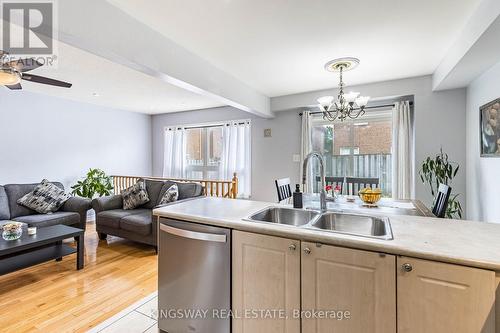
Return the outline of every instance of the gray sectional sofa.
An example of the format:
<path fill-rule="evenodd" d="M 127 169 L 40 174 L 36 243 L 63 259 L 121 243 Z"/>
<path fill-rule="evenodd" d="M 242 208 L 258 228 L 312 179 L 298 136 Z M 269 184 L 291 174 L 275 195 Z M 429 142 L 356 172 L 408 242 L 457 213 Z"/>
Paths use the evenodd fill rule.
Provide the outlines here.
<path fill-rule="evenodd" d="M 86 198 L 72 197 L 64 203 L 64 205 L 56 212 L 49 214 L 40 214 L 33 210 L 17 204 L 17 200 L 34 189 L 37 183 L 31 184 L 16 184 L 0 185 L 0 225 L 6 224 L 9 220 L 26 223 L 29 227 L 34 226 L 40 228 L 53 225 L 62 224 L 77 227 L 85 230 L 86 224 L 87 211 L 91 208 L 91 200 Z M 64 190 L 62 183 L 55 182 L 52 183 Z"/>
<path fill-rule="evenodd" d="M 146 185 L 146 189 L 150 201 L 136 209 L 128 210 L 123 210 L 123 201 L 121 195 L 115 195 L 97 198 L 92 201 L 92 206 L 96 213 L 96 229 L 101 240 L 106 239 L 107 235 L 111 235 L 150 245 L 157 247 L 157 229 L 156 222 L 152 216 L 152 209 L 156 207 L 166 191 L 175 183 L 178 187 L 179 191 L 178 201 L 170 204 L 175 204 L 179 202 L 203 195 L 203 188 L 201 184 L 195 183 L 189 183 L 144 179 Z"/>

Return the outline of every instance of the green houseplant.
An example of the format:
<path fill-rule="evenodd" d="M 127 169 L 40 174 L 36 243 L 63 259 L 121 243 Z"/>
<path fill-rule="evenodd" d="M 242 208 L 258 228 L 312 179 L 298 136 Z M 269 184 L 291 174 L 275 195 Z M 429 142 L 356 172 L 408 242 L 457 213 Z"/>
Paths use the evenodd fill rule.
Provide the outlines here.
<path fill-rule="evenodd" d="M 72 189 L 72 194 L 82 197 L 88 198 L 92 199 L 96 197 L 106 196 L 112 194 L 113 186 L 111 177 L 107 176 L 104 171 L 96 168 L 94 169 L 90 168 L 85 179 L 77 181 L 77 183 L 71 187 Z"/>
<path fill-rule="evenodd" d="M 439 153 L 433 157 L 427 157 L 423 162 L 419 171 L 420 177 L 423 183 L 428 185 L 430 188 L 432 196 L 435 197 L 440 183 L 447 185 L 452 183 L 453 178 L 455 178 L 459 170 L 459 164 L 449 160 L 448 154 L 444 153 L 441 148 Z M 463 210 L 458 198 L 459 194 L 452 193 L 450 196 L 446 213 L 446 218 L 462 218 Z"/>

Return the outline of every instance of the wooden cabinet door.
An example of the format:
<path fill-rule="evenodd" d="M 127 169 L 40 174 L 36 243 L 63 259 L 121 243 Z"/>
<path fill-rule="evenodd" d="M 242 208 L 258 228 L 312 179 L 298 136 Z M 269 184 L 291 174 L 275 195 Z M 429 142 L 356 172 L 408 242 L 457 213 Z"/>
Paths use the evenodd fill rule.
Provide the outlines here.
<path fill-rule="evenodd" d="M 406 257 L 400 257 L 396 260 L 398 264 L 397 281 L 398 319 L 398 333 L 426 333 L 430 332 L 455 333 L 495 333 L 495 273 L 491 271 Z"/>
<path fill-rule="evenodd" d="M 355 332 L 392 333 L 396 332 L 396 299 L 395 256 L 359 250 L 302 242 L 302 333 L 351 333 Z M 342 311 L 337 313 L 336 318 L 307 318 L 311 310 Z M 347 320 L 347 310 L 351 316 Z"/>
<path fill-rule="evenodd" d="M 295 240 L 238 231 L 233 231 L 232 270 L 232 304 L 234 315 L 241 318 L 233 318 L 233 333 L 300 333 L 300 319 L 293 316 L 294 311 L 300 311 L 300 242 Z"/>

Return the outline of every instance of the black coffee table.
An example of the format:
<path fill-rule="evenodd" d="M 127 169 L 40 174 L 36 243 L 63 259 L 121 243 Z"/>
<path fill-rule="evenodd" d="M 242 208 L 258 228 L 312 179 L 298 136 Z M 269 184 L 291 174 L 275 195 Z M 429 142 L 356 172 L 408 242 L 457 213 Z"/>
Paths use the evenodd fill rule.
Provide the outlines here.
<path fill-rule="evenodd" d="M 47 227 L 38 228 L 36 235 L 29 236 L 26 229 L 23 230 L 23 234 L 20 239 L 12 241 L 6 241 L 0 236 L 0 275 L 8 273 L 52 260 L 60 261 L 65 256 L 75 253 L 77 253 L 76 267 L 78 271 L 84 267 L 84 230 L 64 225 L 56 225 Z M 63 239 L 75 238 L 77 245 L 76 249 L 70 246 L 63 244 Z"/>

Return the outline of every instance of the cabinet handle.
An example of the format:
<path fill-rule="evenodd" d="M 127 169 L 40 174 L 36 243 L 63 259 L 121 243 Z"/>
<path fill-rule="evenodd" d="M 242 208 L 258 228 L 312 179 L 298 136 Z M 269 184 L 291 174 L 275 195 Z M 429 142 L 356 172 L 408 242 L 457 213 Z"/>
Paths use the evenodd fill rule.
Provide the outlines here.
<path fill-rule="evenodd" d="M 407 272 L 411 272 L 413 269 L 412 265 L 410 263 L 406 263 L 402 265 L 402 267 L 403 271 Z"/>
<path fill-rule="evenodd" d="M 305 250 L 303 250 L 306 255 L 308 255 L 312 252 L 311 251 L 307 246 L 306 248 L 303 249 Z"/>
<path fill-rule="evenodd" d="M 296 249 L 296 245 L 294 244 L 290 244 L 292 245 L 288 245 L 290 246 L 288 247 L 290 251 L 295 251 Z"/>

